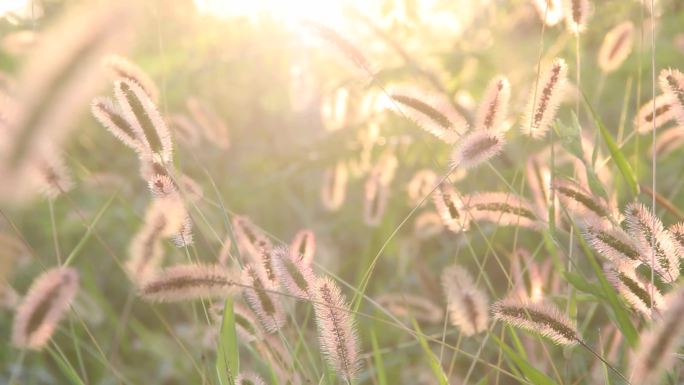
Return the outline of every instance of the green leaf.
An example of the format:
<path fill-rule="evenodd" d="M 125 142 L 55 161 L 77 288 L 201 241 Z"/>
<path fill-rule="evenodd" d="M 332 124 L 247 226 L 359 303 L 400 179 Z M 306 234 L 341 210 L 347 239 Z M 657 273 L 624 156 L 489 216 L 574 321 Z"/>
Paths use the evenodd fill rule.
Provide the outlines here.
<path fill-rule="evenodd" d="M 556 383 L 554 380 L 542 372 L 538 370 L 524 358 L 494 335 L 490 333 L 490 337 L 500 346 L 506 357 L 512 361 L 521 371 L 529 381 L 536 385 L 555 385 Z M 523 379 L 519 379 L 521 383 L 528 382 Z"/>
<path fill-rule="evenodd" d="M 378 383 L 380 385 L 387 385 L 387 382 L 384 365 L 382 357 L 377 340 L 376 334 L 374 329 L 370 329 L 370 334 L 374 360 Z"/>
<path fill-rule="evenodd" d="M 605 300 L 607 299 L 605 295 L 601 286 L 588 282 L 585 278 L 578 274 L 571 272 L 565 271 L 567 272 L 563 272 L 563 276 L 573 287 L 582 292 L 588 293 Z"/>
<path fill-rule="evenodd" d="M 439 382 L 440 385 L 449 385 L 447 377 L 443 370 L 439 361 L 432 351 L 430 349 L 427 341 L 424 337 L 422 332 L 417 322 L 413 318 L 412 320 L 413 326 L 420 344 L 428 359 L 428 362 L 433 373 Z"/>
<path fill-rule="evenodd" d="M 48 347 L 48 351 L 57 364 L 60 369 L 65 375 L 69 379 L 70 383 L 77 385 L 85 385 L 76 372 L 74 368 L 62 355 L 57 353 L 54 349 Z"/>
<path fill-rule="evenodd" d="M 582 93 L 585 106 L 590 113 L 593 119 L 595 125 L 599 130 L 608 148 L 612 158 L 630 189 L 632 194 L 635 196 L 639 194 L 639 190 L 637 180 L 633 170 L 626 158 L 605 126 L 600 118 L 591 106 L 585 94 Z"/>
<path fill-rule="evenodd" d="M 232 297 L 228 297 L 225 302 L 217 352 L 216 370 L 217 370 L 220 385 L 230 385 L 234 384 L 234 379 L 237 375 L 239 371 L 239 359 L 237 338 L 235 326 L 235 318 L 233 308 L 233 301 Z"/>

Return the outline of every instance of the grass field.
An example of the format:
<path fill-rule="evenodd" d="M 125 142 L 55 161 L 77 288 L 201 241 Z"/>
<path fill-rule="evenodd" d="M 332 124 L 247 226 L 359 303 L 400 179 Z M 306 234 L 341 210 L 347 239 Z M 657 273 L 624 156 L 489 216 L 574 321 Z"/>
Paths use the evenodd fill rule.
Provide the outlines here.
<path fill-rule="evenodd" d="M 684 292 L 680 262 L 684 255 L 684 179 L 684 3 L 680 0 L 441 0 L 229 1 L 7 0 L 0 12 L 0 384 L 377 384 L 541 384 L 684 384 Z"/>

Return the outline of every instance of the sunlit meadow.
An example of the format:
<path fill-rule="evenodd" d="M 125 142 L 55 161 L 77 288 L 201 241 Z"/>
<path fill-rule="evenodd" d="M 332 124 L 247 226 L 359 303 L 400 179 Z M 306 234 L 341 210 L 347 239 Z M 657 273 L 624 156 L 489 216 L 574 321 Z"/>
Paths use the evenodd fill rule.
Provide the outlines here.
<path fill-rule="evenodd" d="M 389 385 L 402 384 L 475 385 L 684 384 L 684 177 L 684 2 L 677 0 L 0 0 L 0 384 L 176 384 L 229 385 L 302 384 Z"/>

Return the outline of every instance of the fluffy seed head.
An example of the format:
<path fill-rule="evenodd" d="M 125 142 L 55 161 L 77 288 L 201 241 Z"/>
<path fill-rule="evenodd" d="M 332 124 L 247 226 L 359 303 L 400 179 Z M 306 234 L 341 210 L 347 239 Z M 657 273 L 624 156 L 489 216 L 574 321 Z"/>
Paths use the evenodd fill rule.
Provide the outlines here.
<path fill-rule="evenodd" d="M 299 298 L 305 299 L 310 298 L 313 284 L 314 284 L 315 277 L 310 265 L 306 263 L 296 255 L 294 259 L 291 252 L 286 247 L 275 247 L 272 253 L 272 263 L 274 271 L 281 286 L 289 293 Z"/>
<path fill-rule="evenodd" d="M 235 385 L 265 385 L 264 380 L 258 375 L 252 372 L 242 372 L 235 378 Z"/>
<path fill-rule="evenodd" d="M 171 239 L 175 246 L 179 248 L 186 247 L 192 245 L 194 241 L 192 229 L 193 229 L 193 224 L 192 220 L 189 215 L 186 214 L 179 231 L 172 235 Z"/>
<path fill-rule="evenodd" d="M 550 67 L 541 73 L 536 89 L 532 90 L 526 110 L 526 114 L 523 116 L 521 129 L 523 133 L 538 139 L 544 136 L 555 118 L 559 106 L 563 99 L 567 86 L 567 64 L 562 58 L 556 58 Z"/>
<path fill-rule="evenodd" d="M 645 316 L 651 318 L 656 313 L 664 308 L 664 299 L 658 288 L 648 282 L 644 282 L 637 277 L 633 263 L 618 262 L 606 266 L 605 269 L 607 279 L 631 307 L 640 312 Z"/>
<path fill-rule="evenodd" d="M 415 319 L 426 323 L 437 324 L 443 321 L 443 311 L 434 303 L 426 297 L 403 293 L 387 293 L 376 298 L 376 302 L 388 310 L 389 312 L 398 317 L 406 317 Z"/>
<path fill-rule="evenodd" d="M 441 95 L 431 95 L 423 91 L 409 88 L 390 91 L 390 100 L 386 101 L 387 108 L 391 109 L 401 116 L 406 116 L 419 127 L 448 144 L 454 144 L 458 139 L 462 135 L 467 131 L 468 125 L 464 118 L 456 111 L 455 111 L 446 97 Z"/>
<path fill-rule="evenodd" d="M 562 0 L 531 0 L 541 20 L 549 26 L 553 26 L 559 23 L 563 19 L 564 15 L 564 10 Z"/>
<path fill-rule="evenodd" d="M 123 115 L 132 127 L 132 131 L 136 133 L 138 141 L 142 143 L 145 149 L 154 155 L 154 158 L 163 163 L 168 163 L 172 162 L 173 146 L 171 135 L 165 122 L 162 118 L 155 104 L 140 86 L 135 82 L 125 79 L 116 81 L 114 89 L 116 98 L 121 109 Z"/>
<path fill-rule="evenodd" d="M 202 102 L 195 98 L 187 98 L 186 105 L 190 114 L 194 121 L 195 125 L 200 128 L 206 140 L 213 145 L 223 150 L 230 148 L 230 139 L 228 127 L 221 117 L 205 103 Z"/>
<path fill-rule="evenodd" d="M 491 222 L 503 226 L 518 226 L 536 229 L 543 225 L 543 222 L 530 203 L 524 198 L 512 194 L 504 193 L 476 193 L 463 198 L 467 212 L 473 220 Z"/>
<path fill-rule="evenodd" d="M 366 225 L 373 227 L 380 224 L 385 211 L 388 199 L 388 194 L 389 190 L 387 186 L 382 184 L 380 178 L 371 176 L 366 182 L 364 190 L 364 205 L 363 218 Z"/>
<path fill-rule="evenodd" d="M 505 140 L 502 134 L 495 131 L 487 130 L 481 130 L 471 132 L 465 136 L 452 153 L 450 161 L 452 168 L 461 167 L 468 169 L 476 167 L 496 156 L 501 152 L 505 144 Z"/>
<path fill-rule="evenodd" d="M 70 190 L 74 183 L 70 173 L 61 155 L 56 153 L 47 153 L 35 158 L 30 165 L 30 169 L 35 186 L 46 198 L 53 199 L 57 198 L 61 194 Z"/>
<path fill-rule="evenodd" d="M 487 130 L 500 131 L 504 129 L 503 124 L 508 114 L 508 110 L 511 92 L 510 83 L 506 77 L 501 75 L 494 78 L 489 84 L 485 92 L 479 107 L 476 117 L 475 130 Z"/>
<path fill-rule="evenodd" d="M 409 202 L 414 205 L 421 201 L 434 187 L 438 181 L 438 177 L 436 173 L 429 169 L 422 169 L 415 173 L 409 182 L 407 187 Z"/>
<path fill-rule="evenodd" d="M 154 174 L 148 181 L 148 188 L 153 196 L 156 198 L 162 198 L 178 192 L 178 188 L 171 178 L 166 174 Z"/>
<path fill-rule="evenodd" d="M 578 34 L 582 32 L 586 29 L 589 18 L 590 6 L 589 0 L 565 0 L 565 15 L 567 28 L 574 34 Z"/>
<path fill-rule="evenodd" d="M 443 181 L 434 193 L 433 200 L 435 207 L 445 226 L 450 230 L 457 233 L 468 229 L 470 221 L 470 217 L 464 208 L 463 200 L 452 185 Z"/>
<path fill-rule="evenodd" d="M 661 90 L 670 98 L 672 105 L 672 111 L 679 125 L 684 125 L 684 75 L 678 69 L 663 69 L 659 76 L 659 82 Z"/>
<path fill-rule="evenodd" d="M 609 73 L 617 69 L 624 61 L 628 57 L 632 50 L 634 34 L 634 24 L 630 21 L 624 21 L 616 26 L 608 32 L 604 38 L 603 42 L 599 51 L 598 62 L 599 66 L 604 73 Z"/>
<path fill-rule="evenodd" d="M 655 127 L 656 129 L 661 127 L 675 118 L 672 100 L 670 94 L 661 94 L 656 97 L 655 100 L 650 100 L 641 107 L 634 120 L 634 124 L 637 130 L 641 134 L 645 134 L 651 132 Z M 654 118 L 654 103 L 655 105 L 655 121 Z"/>
<path fill-rule="evenodd" d="M 143 146 L 138 138 L 139 134 L 135 131 L 131 124 L 124 116 L 119 106 L 113 103 L 111 99 L 103 97 L 96 97 L 91 103 L 91 112 L 98 122 L 103 126 L 116 138 L 124 144 L 137 152 L 143 152 Z"/>
<path fill-rule="evenodd" d="M 567 179 L 562 179 L 558 178 L 553 181 L 552 187 L 561 203 L 568 211 L 572 215 L 585 221 L 608 222 L 612 215 L 612 211 L 604 199 L 595 196 L 586 189 L 575 182 Z"/>
<path fill-rule="evenodd" d="M 263 339 L 263 332 L 252 312 L 249 308 L 240 302 L 233 302 L 233 310 L 235 321 L 236 332 L 240 340 L 245 343 L 250 343 L 255 341 L 259 341 Z M 214 323 L 220 325 L 223 319 L 224 303 L 214 303 L 210 309 L 210 314 Z"/>
<path fill-rule="evenodd" d="M 310 29 L 322 39 L 326 41 L 338 50 L 342 54 L 348 58 L 352 63 L 363 71 L 365 76 L 373 76 L 373 71 L 370 63 L 360 50 L 334 30 L 317 22 L 309 20 L 302 21 L 302 25 Z"/>
<path fill-rule="evenodd" d="M 667 129 L 658 135 L 655 142 L 652 146 L 649 152 L 649 158 L 655 153 L 659 157 L 664 157 L 681 147 L 684 142 L 684 127 L 678 126 Z"/>
<path fill-rule="evenodd" d="M 643 333 L 637 350 L 630 361 L 633 369 L 631 380 L 633 384 L 656 384 L 665 370 L 672 368 L 677 359 L 675 354 L 679 346 L 679 342 L 684 334 L 684 297 L 684 286 L 680 286 L 677 290 L 669 295 L 667 299 L 668 310 L 664 313 L 662 320 L 656 323 L 652 329 Z"/>
<path fill-rule="evenodd" d="M 309 229 L 304 229 L 297 232 L 292 241 L 289 250 L 291 259 L 300 261 L 306 265 L 311 266 L 316 250 L 316 240 L 315 233 Z"/>
<path fill-rule="evenodd" d="M 112 72 L 116 77 L 132 81 L 138 84 L 145 92 L 153 102 L 158 103 L 159 91 L 150 77 L 138 66 L 126 58 L 118 55 L 109 55 L 103 59 L 103 66 Z"/>
<path fill-rule="evenodd" d="M 254 313 L 265 331 L 269 333 L 273 333 L 280 329 L 285 323 L 285 313 L 282 307 L 282 301 L 273 293 L 277 291 L 277 286 L 271 281 L 264 279 L 260 273 L 249 265 L 245 265 L 242 272 L 241 281 L 244 286 L 243 295 L 250 308 Z"/>
<path fill-rule="evenodd" d="M 264 248 L 268 249 L 272 248 L 272 244 L 264 232 L 251 221 L 247 216 L 241 215 L 235 215 L 232 220 L 232 225 L 240 251 L 249 255 L 243 256 L 257 260 L 261 260 L 261 249 Z"/>
<path fill-rule="evenodd" d="M 495 303 L 492 307 L 492 311 L 495 318 L 506 323 L 530 332 L 536 333 L 548 338 L 555 343 L 559 345 L 573 345 L 581 341 L 580 337 L 571 321 L 554 306 L 540 303 L 532 304 L 510 299 L 506 299 Z"/>
<path fill-rule="evenodd" d="M 237 278 L 235 273 L 219 265 L 184 264 L 170 267 L 147 279 L 141 284 L 140 293 L 144 300 L 156 302 L 172 302 L 197 299 L 207 297 L 225 297 L 237 294 L 239 290 Z"/>
<path fill-rule="evenodd" d="M 79 286 L 79 277 L 77 271 L 72 268 L 59 267 L 47 271 L 36 278 L 16 310 L 11 338 L 13 345 L 19 348 L 26 348 L 36 350 L 42 349 L 52 336 L 58 324 L 65 314 L 76 294 Z"/>
<path fill-rule="evenodd" d="M 321 277 L 316 280 L 314 297 L 315 301 L 314 307 L 319 336 L 320 347 L 329 364 L 337 373 L 340 377 L 349 382 L 355 377 L 361 365 L 358 355 L 357 346 L 357 336 L 356 327 L 345 299 L 337 285 L 327 277 Z"/>
<path fill-rule="evenodd" d="M 679 276 L 679 263 L 678 247 L 671 233 L 664 229 L 662 222 L 642 204 L 637 202 L 632 202 L 625 208 L 625 215 L 628 233 L 634 240 L 639 250 L 643 262 L 659 273 L 666 282 L 674 282 Z"/>
<path fill-rule="evenodd" d="M 327 169 L 324 174 L 321 192 L 321 197 L 324 207 L 329 211 L 336 211 L 341 207 L 344 202 L 346 195 L 348 176 L 348 170 L 346 165 L 343 161 L 339 161 L 335 166 Z"/>
<path fill-rule="evenodd" d="M 629 264 L 635 267 L 641 263 L 642 258 L 637 247 L 634 242 L 621 228 L 608 225 L 604 222 L 588 221 L 584 231 L 585 240 L 601 255 L 610 261 L 617 264 Z"/>
<path fill-rule="evenodd" d="M 454 265 L 445 269 L 441 276 L 441 282 L 446 297 L 450 319 L 453 325 L 459 327 L 465 336 L 470 336 L 487 330 L 489 320 L 488 311 L 489 302 L 485 293 L 477 288 L 474 281 L 466 269 L 456 265 Z"/>

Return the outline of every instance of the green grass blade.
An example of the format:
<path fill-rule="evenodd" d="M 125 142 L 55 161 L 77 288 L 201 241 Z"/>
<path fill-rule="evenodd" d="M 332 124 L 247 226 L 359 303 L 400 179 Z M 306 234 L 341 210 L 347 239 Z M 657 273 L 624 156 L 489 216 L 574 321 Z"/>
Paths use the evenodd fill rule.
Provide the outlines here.
<path fill-rule="evenodd" d="M 584 104 L 585 106 L 590 113 L 607 146 L 612 158 L 630 189 L 631 193 L 635 196 L 639 194 L 639 188 L 635 174 L 631 166 L 610 133 L 605 126 L 600 118 L 591 106 L 587 98 L 583 92 Z"/>
<path fill-rule="evenodd" d="M 234 384 L 234 379 L 237 375 L 239 371 L 239 356 L 237 338 L 235 326 L 235 318 L 233 310 L 233 299 L 230 297 L 225 301 L 220 333 L 219 342 L 217 349 L 217 355 L 216 368 L 218 375 L 220 385 Z"/>
<path fill-rule="evenodd" d="M 79 376 L 74 367 L 52 348 L 47 348 L 48 351 L 57 364 L 59 368 L 69 380 L 71 384 L 78 385 L 86 385 Z"/>
<path fill-rule="evenodd" d="M 430 349 L 427 340 L 423 336 L 423 334 L 417 322 L 413 318 L 412 320 L 413 326 L 420 344 L 424 352 L 427 357 L 429 365 L 433 373 L 439 382 L 440 385 L 449 385 L 448 380 L 446 375 L 444 372 L 438 359 Z"/>
<path fill-rule="evenodd" d="M 510 359 L 520 370 L 530 382 L 536 385 L 555 385 L 556 383 L 554 380 L 542 372 L 533 367 L 528 361 L 494 335 L 490 333 L 490 336 L 502 349 L 506 357 Z M 519 380 L 523 383 L 527 382 L 523 379 Z"/>
<path fill-rule="evenodd" d="M 371 343 L 372 345 L 375 368 L 377 373 L 377 377 L 378 385 L 387 385 L 386 375 L 383 360 L 380 351 L 375 332 L 375 328 L 370 330 Z"/>

